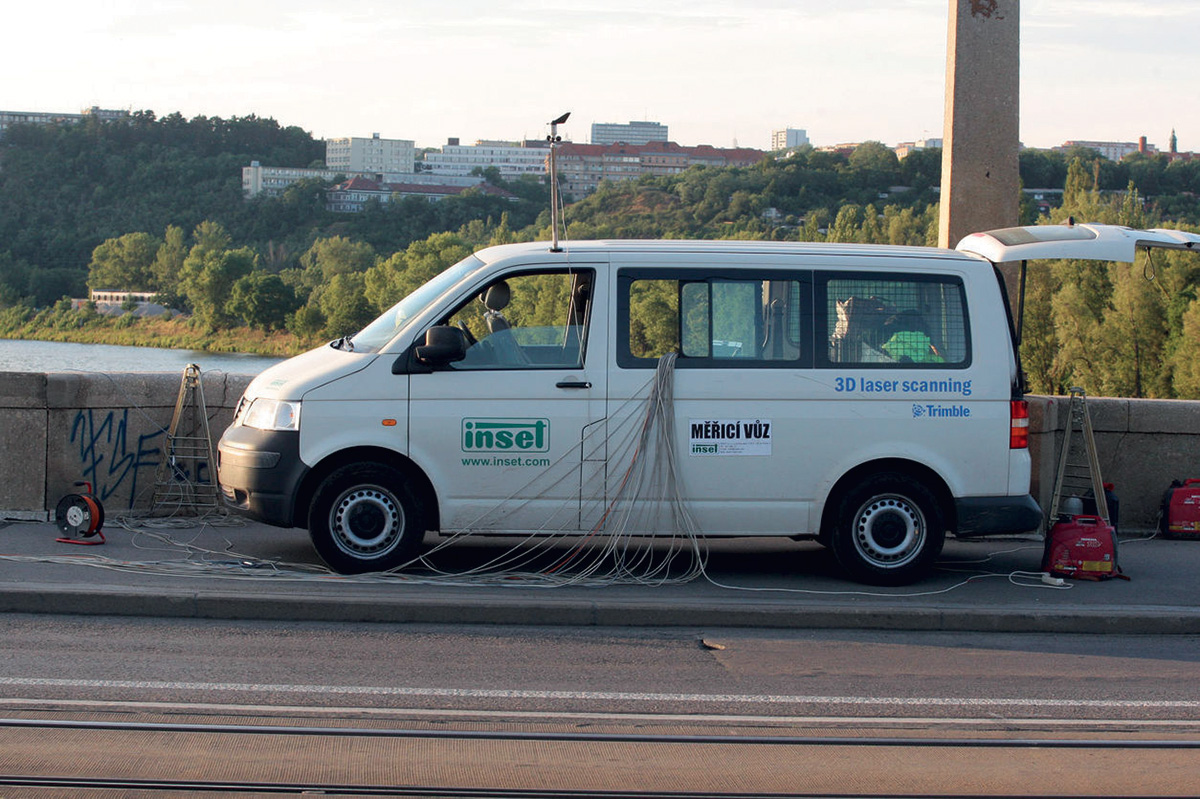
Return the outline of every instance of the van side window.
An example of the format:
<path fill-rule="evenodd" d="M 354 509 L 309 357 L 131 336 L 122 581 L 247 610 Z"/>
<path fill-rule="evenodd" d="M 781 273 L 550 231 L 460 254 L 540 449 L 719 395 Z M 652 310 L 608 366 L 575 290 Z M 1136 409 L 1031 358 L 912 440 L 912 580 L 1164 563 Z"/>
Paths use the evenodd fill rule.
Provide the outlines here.
<path fill-rule="evenodd" d="M 491 282 L 470 301 L 448 316 L 442 323 L 457 326 L 466 332 L 469 345 L 465 359 L 449 366 L 458 370 L 562 368 L 580 368 L 583 364 L 594 277 L 592 270 L 567 271 L 509 275 Z"/>
<path fill-rule="evenodd" d="M 863 273 L 848 276 L 844 273 L 818 273 L 816 283 L 818 310 L 826 337 L 825 354 L 829 365 L 875 368 L 961 368 L 967 366 L 970 358 L 969 333 L 962 280 L 952 276 L 911 276 L 895 274 Z"/>
<path fill-rule="evenodd" d="M 626 295 L 622 299 L 629 315 L 628 334 L 628 347 L 634 358 L 656 359 L 669 352 L 679 352 L 679 280 L 638 279 L 632 282 Z"/>
<path fill-rule="evenodd" d="M 678 368 L 720 368 L 742 366 L 798 366 L 806 356 L 802 332 L 810 295 L 806 281 L 786 273 L 760 277 L 749 271 L 732 277 L 697 274 L 696 278 L 662 279 L 652 275 L 621 277 L 618 318 L 622 340 L 618 345 L 618 362 L 623 366 L 652 366 L 655 360 L 667 352 L 679 353 Z"/>

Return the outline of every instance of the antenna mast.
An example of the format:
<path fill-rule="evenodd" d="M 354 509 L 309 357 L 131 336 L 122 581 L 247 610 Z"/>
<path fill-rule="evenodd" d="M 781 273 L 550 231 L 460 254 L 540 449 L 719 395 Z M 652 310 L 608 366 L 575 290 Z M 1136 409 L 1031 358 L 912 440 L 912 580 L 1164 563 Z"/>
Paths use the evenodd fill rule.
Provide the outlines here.
<path fill-rule="evenodd" d="M 558 244 L 559 208 L 559 191 L 556 164 L 556 150 L 561 138 L 557 132 L 557 126 L 566 122 L 571 112 L 567 112 L 549 123 L 551 131 L 547 139 L 550 146 L 549 167 L 551 198 L 552 253 L 562 251 Z"/>

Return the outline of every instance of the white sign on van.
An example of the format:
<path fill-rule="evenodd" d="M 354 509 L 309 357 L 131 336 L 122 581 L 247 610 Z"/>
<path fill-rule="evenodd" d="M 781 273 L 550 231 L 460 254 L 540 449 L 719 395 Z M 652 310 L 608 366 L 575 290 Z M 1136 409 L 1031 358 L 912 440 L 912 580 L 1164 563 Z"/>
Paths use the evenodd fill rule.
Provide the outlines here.
<path fill-rule="evenodd" d="M 772 421 L 768 419 L 689 419 L 689 451 L 692 456 L 748 456 L 772 454 Z"/>

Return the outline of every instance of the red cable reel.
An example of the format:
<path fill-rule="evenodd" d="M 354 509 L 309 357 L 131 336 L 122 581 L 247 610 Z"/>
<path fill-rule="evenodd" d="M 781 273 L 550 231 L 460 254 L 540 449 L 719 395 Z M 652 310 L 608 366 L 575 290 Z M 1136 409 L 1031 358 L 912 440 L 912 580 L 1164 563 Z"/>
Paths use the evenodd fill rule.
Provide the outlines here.
<path fill-rule="evenodd" d="M 73 485 L 85 487 L 85 492 L 78 494 L 67 494 L 58 503 L 55 513 L 55 520 L 59 529 L 64 535 L 56 539 L 57 542 L 81 545 L 100 545 L 105 543 L 105 537 L 101 531 L 104 521 L 104 510 L 99 500 L 92 492 L 92 486 L 89 482 L 81 481 Z M 99 540 L 85 540 L 97 536 Z"/>

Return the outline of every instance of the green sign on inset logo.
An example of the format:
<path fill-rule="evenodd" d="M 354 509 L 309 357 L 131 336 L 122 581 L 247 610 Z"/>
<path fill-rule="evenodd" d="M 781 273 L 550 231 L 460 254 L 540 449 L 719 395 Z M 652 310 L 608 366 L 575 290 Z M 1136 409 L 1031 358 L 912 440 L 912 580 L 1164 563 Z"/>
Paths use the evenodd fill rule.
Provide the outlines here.
<path fill-rule="evenodd" d="M 462 420 L 462 451 L 467 452 L 495 453 L 520 452 L 549 452 L 549 433 L 550 423 L 548 419 L 495 418 L 467 418 Z"/>

